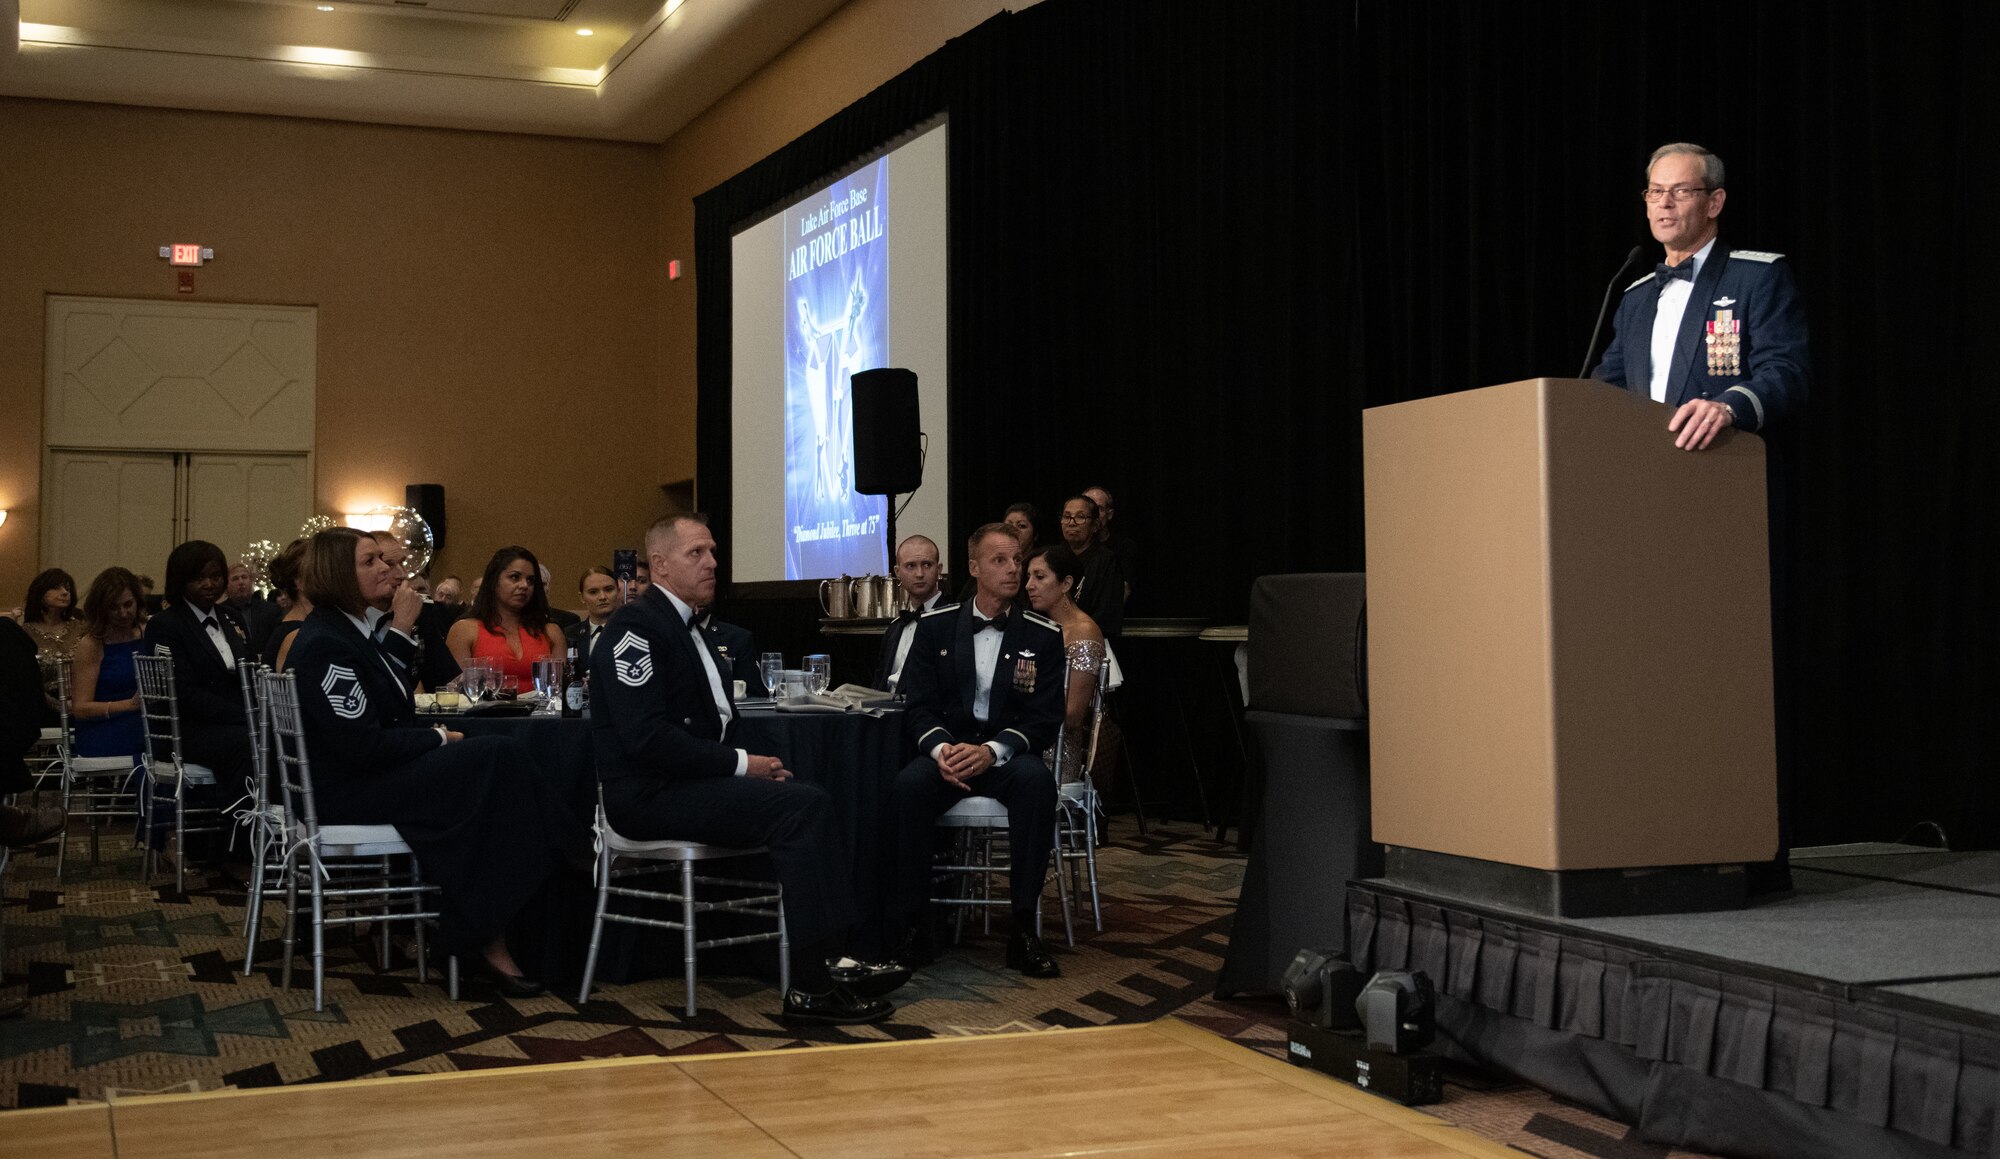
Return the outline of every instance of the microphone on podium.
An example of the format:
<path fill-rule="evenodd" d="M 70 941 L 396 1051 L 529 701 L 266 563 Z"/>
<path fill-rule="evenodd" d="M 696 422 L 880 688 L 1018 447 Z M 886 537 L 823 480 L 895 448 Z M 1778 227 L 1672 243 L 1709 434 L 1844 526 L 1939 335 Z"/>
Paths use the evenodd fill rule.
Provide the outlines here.
<path fill-rule="evenodd" d="M 1621 279 L 1636 264 L 1642 261 L 1645 247 L 1634 245 L 1607 286 L 1599 313 L 1578 378 L 1588 378 L 1598 353 L 1598 340 L 1601 335 L 1602 328 L 1612 309 L 1613 295 Z"/>

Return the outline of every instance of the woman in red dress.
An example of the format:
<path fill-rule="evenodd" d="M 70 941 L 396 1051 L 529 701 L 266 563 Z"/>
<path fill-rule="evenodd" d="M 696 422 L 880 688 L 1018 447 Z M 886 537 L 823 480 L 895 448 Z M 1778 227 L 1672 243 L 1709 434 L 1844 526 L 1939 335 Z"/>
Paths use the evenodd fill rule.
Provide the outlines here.
<path fill-rule="evenodd" d="M 477 597 L 468 615 L 452 625 L 445 644 L 462 667 L 473 658 L 497 660 L 502 676 L 515 676 L 524 690 L 531 686 L 534 661 L 566 655 L 562 631 L 550 621 L 548 601 L 538 560 L 526 547 L 508 546 L 495 553 L 485 570 Z"/>

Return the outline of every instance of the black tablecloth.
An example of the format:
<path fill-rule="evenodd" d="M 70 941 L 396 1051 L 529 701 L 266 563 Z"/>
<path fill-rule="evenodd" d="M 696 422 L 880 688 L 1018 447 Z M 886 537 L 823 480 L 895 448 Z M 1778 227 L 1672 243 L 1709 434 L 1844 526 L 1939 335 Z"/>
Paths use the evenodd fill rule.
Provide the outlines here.
<path fill-rule="evenodd" d="M 1367 721 L 1250 711 L 1245 718 L 1265 758 L 1265 786 L 1228 949 L 1217 983 L 1217 997 L 1280 992 L 1283 973 L 1301 948 L 1345 950 L 1347 883 L 1382 873 L 1383 848 L 1371 840 Z"/>
<path fill-rule="evenodd" d="M 856 714 L 779 713 L 769 709 L 742 709 L 734 742 L 753 754 L 778 756 L 798 780 L 827 789 L 850 854 L 859 922 L 854 950 L 876 955 L 886 937 L 881 923 L 893 861 L 887 806 L 895 775 L 913 752 L 900 712 L 877 718 Z M 506 735 L 521 742 L 551 778 L 559 780 L 577 818 L 587 825 L 594 816 L 596 794 L 590 720 L 547 716 L 487 717 L 432 717 L 468 735 Z M 533 976 L 570 987 L 581 975 L 594 903 L 588 881 L 576 876 L 554 884 L 545 900 L 524 913 L 509 937 L 517 961 Z M 680 974 L 678 933 L 611 924 L 605 930 L 597 974 L 606 983 Z M 749 947 L 737 952 L 710 951 L 704 954 L 703 971 L 754 969 L 775 976 L 775 959 L 768 947 Z M 718 863 L 703 869 L 721 876 L 771 876 L 768 858 L 761 864 Z M 729 915 L 706 917 L 701 937 L 728 932 Z"/>

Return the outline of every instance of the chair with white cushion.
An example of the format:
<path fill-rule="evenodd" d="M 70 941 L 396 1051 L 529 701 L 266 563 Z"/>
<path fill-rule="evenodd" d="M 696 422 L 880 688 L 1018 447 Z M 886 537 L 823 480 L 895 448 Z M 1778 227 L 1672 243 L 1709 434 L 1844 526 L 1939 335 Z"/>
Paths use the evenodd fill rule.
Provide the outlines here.
<path fill-rule="evenodd" d="M 598 897 L 578 1003 L 587 1003 L 598 959 L 603 928 L 606 922 L 680 931 L 682 938 L 686 1016 L 696 1015 L 696 954 L 700 949 L 772 941 L 777 941 L 781 995 L 790 989 L 789 940 L 783 906 L 782 887 L 776 882 L 712 877 L 695 874 L 696 863 L 769 852 L 763 847 L 739 849 L 679 840 L 638 840 L 618 834 L 608 821 L 600 790 L 594 825 L 597 860 L 593 878 Z M 701 940 L 696 937 L 699 913 L 728 912 L 775 920 L 774 931 Z M 679 905 L 679 921 L 610 911 L 609 900 L 614 896 Z M 618 886 L 614 882 L 678 869 L 679 891 Z M 697 900 L 697 885 L 749 890 L 750 896 L 712 900 Z M 638 863 L 614 867 L 615 860 Z"/>
<path fill-rule="evenodd" d="M 143 878 L 150 881 L 158 865 L 159 804 L 169 800 L 174 806 L 173 830 L 176 892 L 185 891 L 186 836 L 191 833 L 220 833 L 223 810 L 213 805 L 189 807 L 187 786 L 215 786 L 215 773 L 208 767 L 183 760 L 179 711 L 171 656 L 161 652 L 134 656 L 148 748 L 142 761 L 145 773 L 140 799 L 140 833 L 144 835 L 146 850 Z M 190 825 L 190 813 L 199 820 Z"/>
<path fill-rule="evenodd" d="M 72 711 L 73 690 L 71 661 L 65 657 L 58 662 L 60 725 L 56 732 L 64 811 L 69 822 L 86 821 L 89 829 L 91 863 L 96 864 L 100 856 L 99 831 L 109 822 L 129 820 L 133 814 L 133 795 L 130 786 L 137 759 L 131 756 L 83 757 L 76 755 Z M 62 883 L 67 859 L 68 845 L 66 832 L 57 858 L 56 881 Z"/>
<path fill-rule="evenodd" d="M 315 1011 L 324 1010 L 325 931 L 328 926 L 382 923 L 386 946 L 388 923 L 408 922 L 413 925 L 418 982 L 428 982 L 427 928 L 438 916 L 433 904 L 439 887 L 424 882 L 416 856 L 393 825 L 319 824 L 296 690 L 291 673 L 276 674 L 258 673 L 259 697 L 269 718 L 274 751 L 271 769 L 281 793 L 277 816 L 284 827 L 283 879 L 286 885 L 287 909 L 281 989 L 290 989 L 299 913 L 298 894 L 302 879 L 309 888 Z M 453 956 L 448 963 L 448 992 L 455 1001 L 459 993 L 458 960 Z M 407 858 L 407 872 L 391 868 L 391 858 Z"/>
<path fill-rule="evenodd" d="M 244 707 L 252 739 L 253 769 L 244 797 L 234 815 L 245 835 L 253 873 L 247 888 L 244 929 L 246 948 L 243 972 L 247 976 L 253 968 L 257 938 L 262 922 L 263 905 L 266 899 L 284 894 L 289 890 L 286 838 L 288 831 L 283 803 L 273 799 L 270 771 L 272 742 L 268 707 L 259 691 L 260 676 L 270 672 L 264 665 L 245 662 L 238 665 Z"/>
<path fill-rule="evenodd" d="M 932 903 L 955 908 L 955 936 L 962 935 L 965 914 L 973 909 L 981 910 L 982 932 L 991 933 L 991 915 L 994 908 L 1011 907 L 1011 899 L 993 894 L 994 877 L 1005 879 L 1011 867 L 1007 807 L 996 799 L 968 795 L 941 814 L 936 823 L 939 828 L 955 831 L 951 854 L 933 864 L 933 878 L 957 883 L 932 897 Z M 1067 941 L 1074 947 L 1073 907 L 1067 878 L 1059 871 L 1055 875 Z M 1063 863 L 1061 801 L 1059 794 L 1055 856 L 1050 859 L 1050 868 L 1059 870 Z M 1042 894 L 1038 892 L 1036 903 L 1037 937 L 1042 923 Z M 1066 704 L 1068 668 L 1064 668 L 1064 695 Z"/>
<path fill-rule="evenodd" d="M 1058 740 L 1053 771 L 1059 784 L 1056 820 L 1056 869 L 1059 877 L 1067 875 L 1069 894 L 1080 902 L 1086 888 L 1091 902 L 1095 929 L 1101 933 L 1103 926 L 1095 851 L 1098 841 L 1099 794 L 1092 776 L 1103 718 L 1103 705 L 1112 662 L 1108 653 L 1099 662 L 1088 718 L 1075 745 L 1070 744 L 1067 729 Z"/>

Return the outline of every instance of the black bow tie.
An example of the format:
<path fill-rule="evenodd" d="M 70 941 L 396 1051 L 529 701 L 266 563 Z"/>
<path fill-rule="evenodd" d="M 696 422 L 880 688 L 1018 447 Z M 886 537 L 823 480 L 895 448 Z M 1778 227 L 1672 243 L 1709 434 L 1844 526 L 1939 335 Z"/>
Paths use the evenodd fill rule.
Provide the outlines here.
<path fill-rule="evenodd" d="M 1690 257 L 1679 264 L 1670 266 L 1663 262 L 1656 264 L 1655 278 L 1662 287 L 1676 279 L 1684 279 L 1692 282 L 1694 278 L 1694 259 Z"/>
<path fill-rule="evenodd" d="M 898 613 L 895 618 L 897 623 L 903 623 L 913 621 L 921 616 L 922 612 L 917 609 L 904 609 Z"/>
<path fill-rule="evenodd" d="M 981 621 L 975 629 L 975 633 L 988 629 L 1003 631 L 1009 614 L 1002 612 L 997 616 Z"/>

